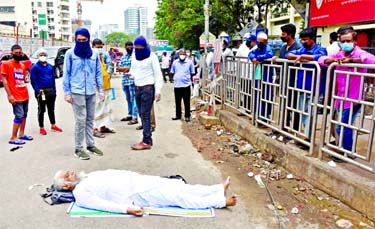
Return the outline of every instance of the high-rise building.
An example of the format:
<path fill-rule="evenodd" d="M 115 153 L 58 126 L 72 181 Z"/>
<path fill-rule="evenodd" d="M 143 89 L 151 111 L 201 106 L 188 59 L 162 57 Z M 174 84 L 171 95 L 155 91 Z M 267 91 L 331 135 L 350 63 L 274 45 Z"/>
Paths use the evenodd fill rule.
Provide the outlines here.
<path fill-rule="evenodd" d="M 34 37 L 40 37 L 51 38 L 52 36 L 57 39 L 71 40 L 72 29 L 71 28 L 70 9 L 69 0 L 33 0 L 29 1 L 21 0 L 0 0 L 0 24 L 3 24 L 18 27 L 27 31 L 31 31 L 31 35 Z"/>
<path fill-rule="evenodd" d="M 125 29 L 125 33 L 129 34 L 142 35 L 147 36 L 148 18 L 148 14 L 147 9 L 146 7 L 134 6 L 135 7 L 130 7 L 124 11 Z"/>

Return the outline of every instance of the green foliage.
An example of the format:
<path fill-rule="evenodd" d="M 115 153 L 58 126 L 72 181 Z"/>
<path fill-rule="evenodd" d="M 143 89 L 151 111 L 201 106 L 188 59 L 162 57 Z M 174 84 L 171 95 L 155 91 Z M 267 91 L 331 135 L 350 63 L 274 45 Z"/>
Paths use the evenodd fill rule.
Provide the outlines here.
<path fill-rule="evenodd" d="M 106 44 L 110 44 L 116 46 L 122 46 L 124 45 L 126 41 L 130 40 L 133 41 L 135 37 L 135 35 L 133 34 L 126 34 L 122 32 L 114 32 L 105 36 L 105 42 Z"/>
<path fill-rule="evenodd" d="M 205 0 L 158 0 L 158 9 L 156 13 L 155 35 L 159 39 L 169 40 L 170 44 L 178 48 L 183 47 L 193 49 L 199 48 L 199 37 L 204 31 L 204 7 Z M 266 20 L 265 16 L 270 9 L 274 10 L 276 14 L 286 13 L 288 4 L 283 0 L 210 0 L 211 10 L 211 14 L 209 24 L 210 32 L 217 36 L 223 31 L 227 32 L 231 37 L 236 34 L 252 19 L 257 18 L 254 14 L 254 6 L 259 6 L 261 10 L 258 15 L 258 21 Z"/>

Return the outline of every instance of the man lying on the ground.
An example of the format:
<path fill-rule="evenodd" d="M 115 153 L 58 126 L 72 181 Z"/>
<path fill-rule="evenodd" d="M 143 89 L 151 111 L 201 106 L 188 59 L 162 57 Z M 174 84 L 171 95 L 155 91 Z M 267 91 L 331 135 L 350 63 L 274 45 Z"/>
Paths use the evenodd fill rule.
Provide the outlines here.
<path fill-rule="evenodd" d="M 228 197 L 224 196 L 229 186 L 230 180 L 229 176 L 222 184 L 208 186 L 204 185 L 192 185 L 186 184 L 181 180 L 164 178 L 156 176 L 142 175 L 138 173 L 124 170 L 109 170 L 92 172 L 88 174 L 81 173 L 79 175 L 73 171 L 67 171 L 59 170 L 54 177 L 54 188 L 62 190 L 72 190 L 78 206 L 104 211 L 126 213 L 141 217 L 144 213 L 143 207 L 177 207 L 195 209 L 212 208 L 222 208 L 236 205 L 237 199 L 235 195 Z"/>

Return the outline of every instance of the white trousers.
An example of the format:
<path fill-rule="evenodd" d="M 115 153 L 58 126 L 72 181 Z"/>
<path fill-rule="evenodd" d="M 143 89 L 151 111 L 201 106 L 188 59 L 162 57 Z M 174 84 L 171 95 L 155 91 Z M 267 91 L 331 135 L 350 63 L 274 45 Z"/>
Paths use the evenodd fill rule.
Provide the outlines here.
<path fill-rule="evenodd" d="M 135 198 L 134 203 L 142 207 L 166 207 L 175 206 L 183 208 L 191 209 L 216 208 L 222 208 L 226 206 L 226 200 L 224 192 L 224 188 L 222 184 L 208 186 L 204 185 L 191 185 L 181 182 L 171 185 L 167 185 L 160 187 L 138 194 Z"/>

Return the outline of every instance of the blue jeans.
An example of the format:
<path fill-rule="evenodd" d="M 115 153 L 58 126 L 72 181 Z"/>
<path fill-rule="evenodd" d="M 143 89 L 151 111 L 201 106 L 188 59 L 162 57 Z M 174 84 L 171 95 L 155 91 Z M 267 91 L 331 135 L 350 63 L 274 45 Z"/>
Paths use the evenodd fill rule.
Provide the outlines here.
<path fill-rule="evenodd" d="M 350 113 L 350 108 L 344 109 L 343 108 L 342 114 L 341 123 L 352 125 L 355 121 L 357 115 L 360 109 L 361 105 L 359 104 L 353 106 L 352 116 L 351 123 L 349 123 Z M 343 130 L 344 130 L 343 137 L 343 141 L 342 145 L 344 149 L 350 151 L 352 150 L 353 140 L 353 130 L 349 128 L 344 127 Z M 340 136 L 341 129 L 341 125 L 337 125 L 336 128 L 337 135 Z M 340 111 L 341 110 L 337 109 L 338 118 L 340 115 Z"/>
<path fill-rule="evenodd" d="M 129 85 L 123 85 L 123 90 L 125 94 L 127 102 L 128 108 L 128 116 L 131 116 L 133 120 L 134 119 L 136 120 L 138 116 L 138 112 L 137 107 L 135 96 L 135 85 L 133 84 Z"/>
<path fill-rule="evenodd" d="M 152 107 L 155 97 L 155 89 L 153 85 L 146 85 L 148 86 L 140 87 L 136 87 L 135 94 L 136 102 L 139 113 L 141 118 L 143 129 L 143 143 L 147 144 L 151 144 L 152 142 L 151 121 L 151 111 Z"/>
<path fill-rule="evenodd" d="M 311 105 L 311 95 L 306 95 L 305 105 L 304 102 L 303 104 L 305 95 L 301 93 L 299 98 L 299 103 L 298 108 L 300 111 L 304 111 L 304 112 L 309 114 L 307 115 L 301 115 L 302 119 L 302 123 L 304 127 L 304 133 L 309 140 L 311 138 L 312 128 L 312 121 L 313 117 L 311 117 L 311 116 L 313 113 L 312 107 L 311 109 L 311 113 L 309 113 L 309 109 Z M 310 120 L 308 124 L 308 119 L 310 119 Z M 308 117 L 310 116 L 310 118 Z"/>
<path fill-rule="evenodd" d="M 14 122 L 17 123 L 21 123 L 23 118 L 26 118 L 27 116 L 28 110 L 28 106 L 29 100 L 25 100 L 27 101 L 17 102 L 13 105 L 12 106 L 13 108 L 13 112 L 15 117 Z"/>

